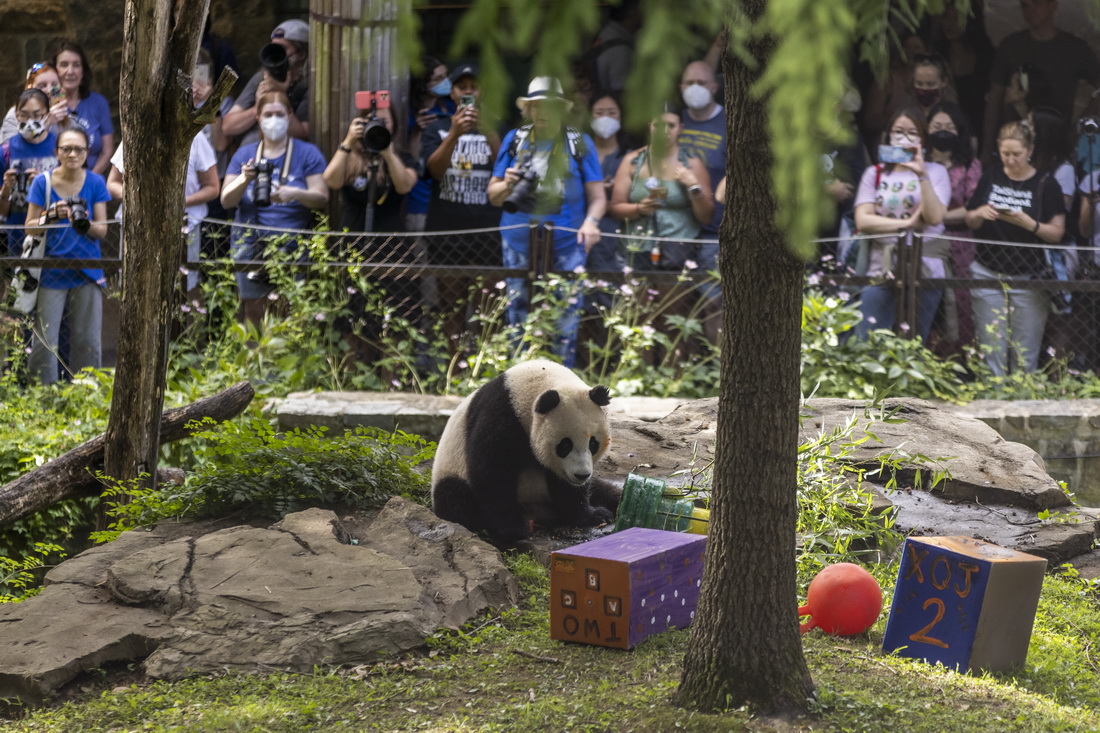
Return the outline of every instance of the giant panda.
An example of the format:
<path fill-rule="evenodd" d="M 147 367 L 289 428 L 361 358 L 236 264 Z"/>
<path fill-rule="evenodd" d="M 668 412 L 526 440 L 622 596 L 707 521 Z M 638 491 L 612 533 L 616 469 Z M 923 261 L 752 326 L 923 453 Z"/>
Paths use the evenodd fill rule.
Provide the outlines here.
<path fill-rule="evenodd" d="M 486 530 L 491 537 L 508 544 L 528 536 L 534 520 L 545 526 L 593 526 L 612 521 L 621 492 L 608 482 L 594 478 L 594 465 L 610 446 L 610 426 L 606 408 L 611 398 L 605 386 L 589 387 L 568 368 L 548 360 L 534 360 L 516 364 L 475 391 L 460 404 L 448 421 L 439 442 L 432 473 L 433 512 L 442 519 L 458 523 L 473 531 Z"/>

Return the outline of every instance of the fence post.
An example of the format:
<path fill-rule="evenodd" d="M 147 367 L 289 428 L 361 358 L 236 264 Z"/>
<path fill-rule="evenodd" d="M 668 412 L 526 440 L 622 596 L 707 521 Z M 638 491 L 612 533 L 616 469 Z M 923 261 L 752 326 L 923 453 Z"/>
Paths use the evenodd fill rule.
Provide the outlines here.
<path fill-rule="evenodd" d="M 922 234 L 908 230 L 899 238 L 897 250 L 896 285 L 897 290 L 895 332 L 904 324 L 908 324 L 908 338 L 919 338 L 919 292 L 921 285 L 921 268 Z"/>

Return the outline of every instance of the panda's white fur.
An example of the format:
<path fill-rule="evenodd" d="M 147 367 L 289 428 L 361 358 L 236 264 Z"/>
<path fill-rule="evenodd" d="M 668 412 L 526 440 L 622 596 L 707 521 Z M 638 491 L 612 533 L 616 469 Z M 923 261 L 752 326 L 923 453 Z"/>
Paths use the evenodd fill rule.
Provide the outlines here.
<path fill-rule="evenodd" d="M 513 540 L 526 535 L 529 519 L 551 523 L 594 524 L 610 519 L 617 497 L 607 500 L 608 491 L 598 486 L 603 506 L 594 507 L 589 503 L 595 463 L 605 454 L 611 438 L 606 406 L 609 400 L 606 387 L 591 388 L 566 367 L 543 359 L 519 363 L 466 398 L 451 416 L 439 442 L 432 475 L 433 505 L 438 515 L 476 530 L 485 529 L 502 539 Z"/>

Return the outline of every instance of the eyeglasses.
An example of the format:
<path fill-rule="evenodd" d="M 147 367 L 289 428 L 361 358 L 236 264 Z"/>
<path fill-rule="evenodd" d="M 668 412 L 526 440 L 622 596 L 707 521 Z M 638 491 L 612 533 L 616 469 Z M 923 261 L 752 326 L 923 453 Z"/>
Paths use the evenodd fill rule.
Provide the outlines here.
<path fill-rule="evenodd" d="M 21 112 L 16 114 L 16 119 L 18 122 L 31 121 L 40 121 L 46 119 L 47 113 L 26 114 Z"/>
<path fill-rule="evenodd" d="M 58 148 L 59 152 L 66 155 L 78 155 L 86 153 L 89 149 L 87 147 L 79 146 L 62 146 Z"/>

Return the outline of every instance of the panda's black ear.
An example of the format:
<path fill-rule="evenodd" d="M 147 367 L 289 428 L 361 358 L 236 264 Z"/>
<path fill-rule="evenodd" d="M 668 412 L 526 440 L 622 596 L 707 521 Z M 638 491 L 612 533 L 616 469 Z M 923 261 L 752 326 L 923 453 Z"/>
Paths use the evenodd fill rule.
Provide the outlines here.
<path fill-rule="evenodd" d="M 605 386 L 601 385 L 593 388 L 589 391 L 589 395 L 592 401 L 597 405 L 602 407 L 609 405 L 611 397 L 610 399 L 609 389 Z"/>
<path fill-rule="evenodd" d="M 547 414 L 561 403 L 561 398 L 559 394 L 556 390 L 548 390 L 540 395 L 535 406 L 536 411 L 540 414 Z"/>

